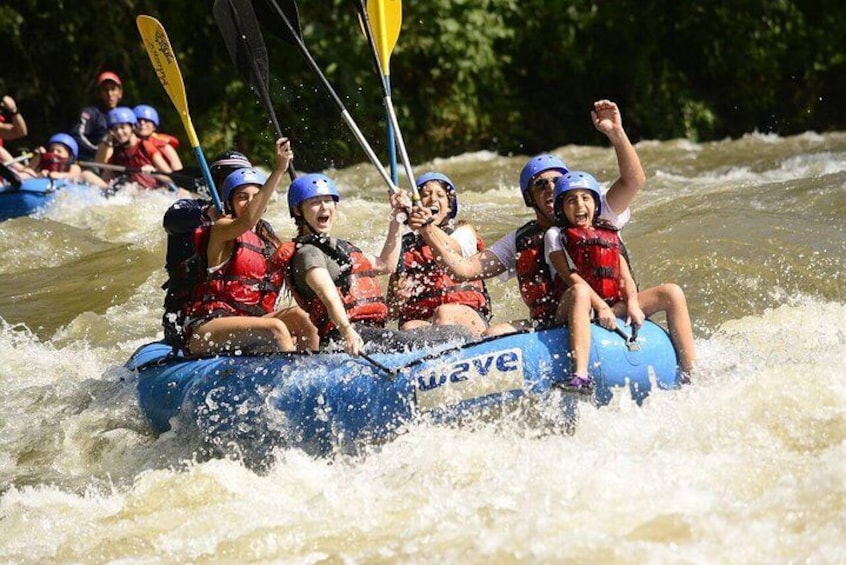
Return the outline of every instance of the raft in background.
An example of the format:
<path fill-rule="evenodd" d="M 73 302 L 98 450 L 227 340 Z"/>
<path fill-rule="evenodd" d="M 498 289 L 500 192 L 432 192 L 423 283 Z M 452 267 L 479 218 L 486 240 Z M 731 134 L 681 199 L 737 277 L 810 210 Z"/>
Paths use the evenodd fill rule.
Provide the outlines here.
<path fill-rule="evenodd" d="M 452 421 L 492 407 L 504 407 L 522 397 L 543 399 L 571 373 L 568 332 L 565 326 L 500 336 L 459 346 L 444 344 L 402 353 L 372 354 L 374 361 L 397 372 L 394 376 L 363 359 L 340 353 L 296 353 L 260 356 L 223 356 L 188 359 L 173 355 L 170 347 L 158 341 L 138 348 L 125 366 L 136 374 L 140 407 L 159 433 L 173 429 L 178 434 L 192 434 L 213 451 L 236 452 L 248 463 L 265 463 L 275 447 L 296 447 L 316 456 L 389 440 L 418 418 L 431 417 L 438 421 Z M 656 387 L 678 388 L 677 355 L 664 329 L 648 320 L 640 330 L 635 347 L 613 332 L 592 325 L 590 366 L 596 385 L 595 401 L 600 405 L 607 404 L 618 387 L 627 387 L 638 404 Z M 573 395 L 563 395 L 573 409 Z"/>
<path fill-rule="evenodd" d="M 77 183 L 64 179 L 36 178 L 22 181 L 21 186 L 17 187 L 8 184 L 0 185 L 0 221 L 18 217 L 27 216 L 46 207 L 55 196 L 59 190 L 82 190 L 89 191 L 92 187 L 86 184 Z"/>

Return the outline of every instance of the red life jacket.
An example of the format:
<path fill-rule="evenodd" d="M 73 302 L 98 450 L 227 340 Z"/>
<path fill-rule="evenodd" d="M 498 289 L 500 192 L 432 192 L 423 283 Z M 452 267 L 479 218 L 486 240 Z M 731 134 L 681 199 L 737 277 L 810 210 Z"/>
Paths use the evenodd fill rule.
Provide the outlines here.
<path fill-rule="evenodd" d="M 388 309 L 383 297 L 382 291 L 371 264 L 361 250 L 348 241 L 338 240 L 334 249 L 327 238 L 311 235 L 295 239 L 296 249 L 291 259 L 303 245 L 308 244 L 316 246 L 328 256 L 337 262 L 341 270 L 341 275 L 335 284 L 350 322 L 365 321 L 376 326 L 384 326 L 387 320 Z M 288 271 L 288 284 L 298 305 L 309 313 L 310 319 L 317 329 L 320 337 L 328 335 L 335 327 L 323 302 L 313 293 L 309 296 L 302 295 L 296 288 L 291 279 L 291 267 Z"/>
<path fill-rule="evenodd" d="M 622 293 L 620 273 L 621 242 L 617 230 L 601 227 L 569 227 L 562 230 L 563 243 L 567 254 L 576 271 L 604 301 L 611 305 L 622 299 Z"/>
<path fill-rule="evenodd" d="M 538 226 L 534 219 L 518 229 L 516 235 L 516 245 L 517 253 L 516 270 L 521 296 L 525 304 L 529 307 L 530 318 L 543 324 L 549 324 L 555 322 L 555 315 L 559 302 L 564 290 L 564 284 L 558 276 L 553 280 L 544 256 L 544 238 L 545 230 Z"/>
<path fill-rule="evenodd" d="M 41 155 L 40 164 L 41 171 L 54 172 L 67 172 L 70 167 L 70 162 L 68 158 L 61 158 L 51 152 L 46 152 Z"/>
<path fill-rule="evenodd" d="M 291 261 L 296 252 L 297 246 L 294 241 L 285 241 L 280 244 L 269 261 L 269 270 L 279 271 L 283 276 L 287 276 L 288 269 Z"/>
<path fill-rule="evenodd" d="M 115 146 L 113 154 L 107 162 L 129 168 L 140 168 L 144 166 L 153 164 L 152 156 L 159 152 L 152 142 L 145 140 L 141 140 L 136 145 L 132 146 L 127 145 L 119 146 Z M 153 189 L 159 187 L 159 181 L 153 176 L 148 174 L 130 173 L 128 176 L 130 180 L 137 183 L 144 188 Z"/>
<path fill-rule="evenodd" d="M 455 281 L 448 270 L 436 261 L 431 248 L 419 234 L 409 233 L 403 237 L 402 244 L 401 264 L 404 272 L 409 278 L 417 293 L 402 304 L 399 313 L 399 321 L 400 325 L 410 320 L 430 318 L 438 306 L 452 303 L 465 305 L 481 313 L 486 319 L 490 319 L 490 300 L 483 280 L 463 281 Z M 484 248 L 483 241 L 477 236 L 476 250 L 481 252 Z M 446 233 L 452 233 L 452 229 L 445 229 Z"/>
<path fill-rule="evenodd" d="M 262 316 L 274 311 L 277 297 L 283 278 L 283 273 L 268 268 L 268 261 L 275 250 L 251 229 L 237 238 L 231 256 L 222 267 L 211 273 L 206 272 L 206 276 L 197 285 L 193 293 L 194 301 L 187 307 L 187 317 L 195 319 L 222 312 L 229 316 Z M 206 254 L 211 226 L 203 226 L 194 231 L 194 244 L 197 252 Z"/>
<path fill-rule="evenodd" d="M 156 147 L 162 147 L 166 145 L 171 145 L 174 149 L 178 148 L 180 142 L 177 138 L 169 134 L 164 133 L 156 131 L 151 134 L 148 139 L 156 145 Z"/>

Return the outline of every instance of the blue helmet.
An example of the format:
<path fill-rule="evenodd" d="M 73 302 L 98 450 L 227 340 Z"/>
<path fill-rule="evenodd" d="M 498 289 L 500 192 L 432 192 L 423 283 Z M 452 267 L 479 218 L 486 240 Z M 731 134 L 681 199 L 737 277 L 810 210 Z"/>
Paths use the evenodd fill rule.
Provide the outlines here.
<path fill-rule="evenodd" d="M 563 175 L 568 173 L 567 165 L 559 158 L 550 154 L 541 154 L 530 159 L 524 166 L 520 175 L 520 188 L 526 205 L 530 207 L 532 206 L 528 193 L 529 186 L 533 178 L 539 174 L 548 170 L 558 170 Z"/>
<path fill-rule="evenodd" d="M 428 182 L 433 181 L 438 181 L 444 184 L 446 188 L 447 194 L 451 202 L 451 208 L 448 217 L 449 219 L 453 219 L 457 216 L 458 206 L 457 192 L 454 183 L 444 174 L 437 172 L 429 172 L 419 176 L 416 180 L 416 186 L 418 189 Z"/>
<path fill-rule="evenodd" d="M 327 195 L 332 196 L 335 202 L 340 201 L 340 195 L 334 182 L 328 176 L 318 173 L 310 173 L 296 178 L 290 186 L 287 197 L 289 206 L 289 214 L 294 217 L 294 209 L 306 200 L 314 197 Z"/>
<path fill-rule="evenodd" d="M 56 133 L 48 141 L 48 145 L 55 143 L 58 143 L 66 146 L 69 150 L 72 156 L 72 160 L 76 160 L 78 157 L 78 142 L 72 137 L 65 133 Z"/>
<path fill-rule="evenodd" d="M 133 110 L 127 107 L 116 107 L 108 112 L 107 117 L 107 127 L 111 128 L 116 125 L 127 123 L 133 125 L 133 126 L 137 124 L 137 119 Z"/>
<path fill-rule="evenodd" d="M 554 210 L 555 218 L 560 222 L 565 222 L 566 220 L 561 203 L 565 194 L 570 191 L 578 189 L 582 189 L 591 191 L 595 202 L 595 208 L 594 219 L 600 216 L 601 210 L 601 190 L 598 182 L 591 174 L 580 171 L 573 171 L 564 175 L 556 181 L 554 189 Z"/>
<path fill-rule="evenodd" d="M 151 106 L 142 104 L 135 107 L 133 111 L 137 119 L 144 119 L 153 123 L 157 128 L 160 125 L 159 116 L 155 108 Z"/>
<path fill-rule="evenodd" d="M 242 186 L 247 185 L 262 185 L 267 181 L 267 176 L 254 168 L 243 168 L 234 171 L 227 176 L 223 182 L 222 186 L 219 191 L 222 202 L 228 207 L 229 199 L 233 191 Z"/>

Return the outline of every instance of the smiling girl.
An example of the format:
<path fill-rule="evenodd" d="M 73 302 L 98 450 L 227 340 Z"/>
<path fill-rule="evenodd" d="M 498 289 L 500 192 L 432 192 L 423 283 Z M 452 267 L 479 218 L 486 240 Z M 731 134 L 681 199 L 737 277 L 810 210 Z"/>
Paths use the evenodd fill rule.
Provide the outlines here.
<path fill-rule="evenodd" d="M 313 173 L 298 177 L 292 184 L 288 193 L 289 210 L 297 225 L 296 249 L 286 273 L 290 280 L 290 287 L 297 302 L 309 315 L 318 332 L 322 347 L 338 338 L 342 338 L 346 352 L 355 356 L 362 352 L 364 341 L 378 340 L 385 333 L 388 311 L 376 275 L 394 272 L 400 249 L 401 226 L 396 217 L 406 204 L 402 191 L 392 194 L 390 199 L 392 210 L 386 237 L 381 253 L 376 257 L 368 257 L 356 246 L 348 241 L 331 236 L 336 220 L 336 206 L 341 197 L 333 180 L 322 174 Z"/>
<path fill-rule="evenodd" d="M 564 387 L 574 392 L 591 393 L 592 380 L 588 373 L 588 365 L 591 336 L 590 324 L 592 311 L 600 325 L 609 330 L 617 329 L 617 317 L 636 327 L 641 326 L 647 317 L 661 311 L 666 312 L 671 339 L 678 353 L 684 381 L 688 381 L 694 367 L 695 357 L 691 324 L 684 294 L 679 285 L 668 283 L 639 292 L 621 248 L 621 241 L 616 228 L 599 219 L 601 208 L 601 194 L 599 184 L 593 176 L 584 172 L 572 171 L 556 180 L 554 191 L 554 212 L 558 225 L 548 229 L 544 237 L 548 265 L 553 277 L 558 276 L 567 287 L 560 301 L 556 315 L 559 321 L 566 321 L 569 327 L 574 371 Z"/>
<path fill-rule="evenodd" d="M 458 209 L 458 200 L 455 185 L 445 174 L 431 171 L 417 178 L 416 183 L 421 199 L 421 205 L 413 213 L 421 216 L 426 223 L 426 228 L 403 236 L 402 249 L 398 271 L 390 280 L 388 301 L 397 317 L 400 329 L 410 329 L 430 325 L 462 325 L 478 337 L 487 328 L 491 313 L 490 302 L 484 282 L 480 280 L 465 281 L 455 280 L 443 263 L 442 256 L 433 250 L 429 242 L 436 238 L 451 250 L 467 258 L 484 249 L 484 243 L 471 224 L 455 221 Z"/>
<path fill-rule="evenodd" d="M 253 168 L 241 168 L 228 175 L 219 190 L 225 213 L 209 227 L 199 228 L 195 233 L 195 248 L 206 252 L 207 276 L 194 291 L 194 301 L 186 310 L 185 332 L 188 352 L 194 355 L 244 351 L 262 353 L 293 351 L 295 347 L 287 325 L 274 315 L 282 274 L 268 269 L 268 260 L 275 251 L 274 243 L 263 237 L 265 230 L 257 229 L 271 197 L 282 176 L 287 170 L 293 156 L 288 139 L 282 138 L 276 141 L 275 167 L 269 178 Z"/>

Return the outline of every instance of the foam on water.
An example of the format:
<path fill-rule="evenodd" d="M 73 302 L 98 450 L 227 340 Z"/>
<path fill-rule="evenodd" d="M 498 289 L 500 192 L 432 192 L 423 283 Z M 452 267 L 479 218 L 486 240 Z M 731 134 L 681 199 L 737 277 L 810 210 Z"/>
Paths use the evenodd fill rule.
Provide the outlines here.
<path fill-rule="evenodd" d="M 168 469 L 180 458 L 190 461 L 193 445 L 179 445 L 177 437 L 156 438 L 132 427 L 142 425 L 130 407 L 113 413 L 115 401 L 131 402 L 130 395 L 117 392 L 111 374 L 90 378 L 103 369 L 94 351 L 76 348 L 58 351 L 17 328 L 5 328 L 0 342 L 5 358 L 34 357 L 44 366 L 38 372 L 54 375 L 64 359 L 66 378 L 10 387 L 8 371 L 2 383 L 15 406 L 40 406 L 4 430 L 7 452 L 21 458 L 28 450 L 22 446 L 41 443 L 39 467 L 54 468 L 53 480 L 21 481 L 20 461 L 5 469 L 18 475 L 0 499 L 2 557 L 9 560 L 154 558 L 183 561 L 213 557 L 238 560 L 398 560 L 420 562 L 434 555 L 444 560 L 612 560 L 626 562 L 680 560 L 837 560 L 846 557 L 837 523 L 842 523 L 846 490 L 846 390 L 845 331 L 819 324 L 819 320 L 843 321 L 846 305 L 808 300 L 725 323 L 709 339 L 697 341 L 702 369 L 694 386 L 653 396 L 640 408 L 623 395 L 602 410 L 583 406 L 574 436 L 530 427 L 517 415 L 496 423 L 477 422 L 457 428 L 420 424 L 393 442 L 352 459 L 312 460 L 297 452 L 279 452 L 277 465 L 261 476 L 232 461 L 212 461 Z M 45 441 L 61 429 L 62 441 Z M 33 523 L 41 534 L 30 544 Z"/>

